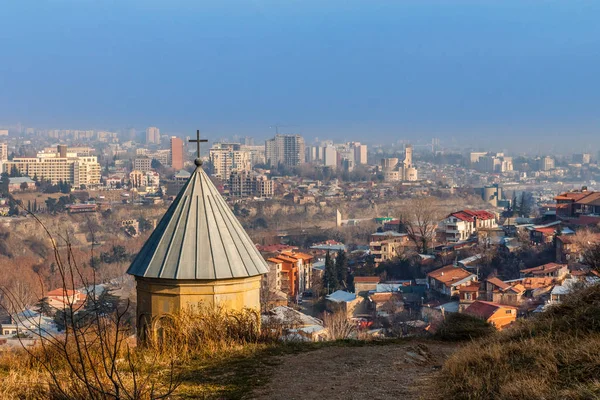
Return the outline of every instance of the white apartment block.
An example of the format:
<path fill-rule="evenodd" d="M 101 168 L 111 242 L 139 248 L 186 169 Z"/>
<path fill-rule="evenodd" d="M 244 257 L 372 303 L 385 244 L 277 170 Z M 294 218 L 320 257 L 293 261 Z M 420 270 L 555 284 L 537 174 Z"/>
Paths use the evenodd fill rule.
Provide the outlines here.
<path fill-rule="evenodd" d="M 213 176 L 223 179 L 228 179 L 232 172 L 246 171 L 250 171 L 252 168 L 250 152 L 241 150 L 241 145 L 235 144 L 215 143 L 209 152 L 209 158 L 213 168 Z"/>
<path fill-rule="evenodd" d="M 446 242 L 457 242 L 464 241 L 468 239 L 477 232 L 478 229 L 489 229 L 497 227 L 496 216 L 490 212 L 481 210 L 477 211 L 467 210 L 462 210 L 451 214 L 439 223 L 438 229 L 443 235 Z"/>
<path fill-rule="evenodd" d="M 101 172 L 101 168 L 96 156 L 78 156 L 77 153 L 67 152 L 66 146 L 58 146 L 56 152 L 52 153 L 41 152 L 34 158 L 15 158 L 11 161 L 4 162 L 2 166 L 2 172 L 9 172 L 15 167 L 21 174 L 32 178 L 36 177 L 41 180 L 50 180 L 52 184 L 56 184 L 61 181 L 68 183 L 79 189 L 82 185 L 89 186 L 97 186 L 100 182 Z"/>

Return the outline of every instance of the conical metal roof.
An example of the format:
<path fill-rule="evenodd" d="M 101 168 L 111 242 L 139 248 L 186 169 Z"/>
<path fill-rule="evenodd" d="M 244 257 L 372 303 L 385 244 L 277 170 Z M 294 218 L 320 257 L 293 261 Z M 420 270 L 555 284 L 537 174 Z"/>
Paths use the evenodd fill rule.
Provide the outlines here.
<path fill-rule="evenodd" d="M 207 280 L 251 277 L 269 272 L 267 264 L 235 216 L 205 172 L 197 161 L 197 167 L 129 268 L 127 273 L 135 276 L 154 278 L 188 280 L 192 279 Z"/>

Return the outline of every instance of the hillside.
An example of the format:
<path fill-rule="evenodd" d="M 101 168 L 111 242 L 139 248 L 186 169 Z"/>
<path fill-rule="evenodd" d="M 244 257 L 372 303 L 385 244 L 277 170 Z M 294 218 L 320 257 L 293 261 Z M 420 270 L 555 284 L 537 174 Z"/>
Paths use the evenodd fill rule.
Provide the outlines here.
<path fill-rule="evenodd" d="M 438 390 L 444 398 L 467 399 L 512 399 L 517 398 L 540 399 L 600 399 L 600 383 L 598 379 L 600 372 L 600 286 L 596 285 L 582 290 L 572 295 L 565 301 L 534 318 L 523 321 L 509 329 L 468 345 L 451 356 L 445 364 L 438 381 Z"/>

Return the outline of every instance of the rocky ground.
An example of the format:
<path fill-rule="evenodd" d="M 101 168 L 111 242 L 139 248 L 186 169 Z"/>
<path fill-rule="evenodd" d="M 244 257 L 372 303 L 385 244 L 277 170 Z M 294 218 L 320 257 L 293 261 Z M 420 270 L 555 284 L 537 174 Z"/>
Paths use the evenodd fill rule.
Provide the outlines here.
<path fill-rule="evenodd" d="M 403 344 L 355 347 L 329 347 L 310 352 L 280 356 L 267 385 L 256 390 L 251 398 L 264 399 L 311 399 L 316 398 L 339 399 L 387 399 L 391 398 L 404 399 L 428 399 L 435 398 L 432 382 L 447 357 L 456 349 L 456 345 L 426 341 L 420 342 L 411 341 Z"/>

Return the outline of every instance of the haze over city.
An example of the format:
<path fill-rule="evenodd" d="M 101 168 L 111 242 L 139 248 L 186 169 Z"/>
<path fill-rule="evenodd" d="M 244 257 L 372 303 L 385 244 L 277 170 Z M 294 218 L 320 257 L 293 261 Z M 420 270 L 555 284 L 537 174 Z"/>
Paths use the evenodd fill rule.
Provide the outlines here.
<path fill-rule="evenodd" d="M 210 137 L 251 136 L 262 139 L 272 136 L 274 123 L 293 125 L 283 131 L 305 135 L 309 143 L 314 137 L 375 142 L 403 139 L 415 141 L 439 137 L 443 143 L 493 146 L 496 150 L 569 152 L 585 150 L 586 143 L 599 135 L 600 84 L 596 76 L 600 66 L 600 27 L 597 23 L 600 2 L 454 1 L 264 1 L 193 2 L 119 1 L 96 2 L 86 1 L 7 2 L 2 7 L 0 82 L 0 124 L 65 129 L 121 129 L 160 126 L 163 131 L 184 136 L 200 128 Z"/>

